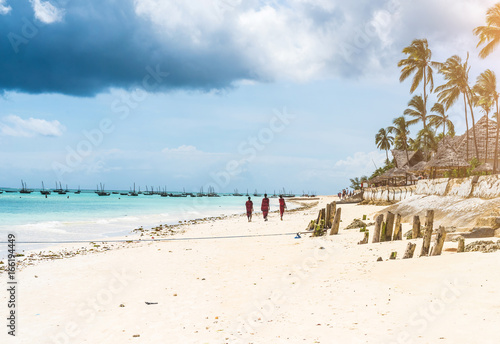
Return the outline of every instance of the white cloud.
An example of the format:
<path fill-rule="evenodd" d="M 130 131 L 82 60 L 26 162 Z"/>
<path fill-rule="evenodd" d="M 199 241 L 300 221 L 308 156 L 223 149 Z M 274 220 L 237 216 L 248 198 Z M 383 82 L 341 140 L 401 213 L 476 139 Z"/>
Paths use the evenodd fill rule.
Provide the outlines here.
<path fill-rule="evenodd" d="M 385 75 L 388 69 L 394 70 L 394 61 L 401 57 L 401 49 L 416 38 L 428 37 L 432 50 L 446 45 L 448 54 L 466 43 L 467 49 L 474 50 L 477 40 L 471 32 L 475 26 L 484 24 L 486 11 L 496 0 L 459 1 L 455 0 L 404 2 L 399 0 L 379 1 L 354 0 L 350 1 L 330 0 L 290 0 L 285 3 L 271 0 L 217 0 L 189 1 L 135 0 L 136 13 L 149 19 L 159 27 L 158 31 L 168 42 L 174 40 L 179 46 L 194 52 L 215 49 L 223 51 L 234 49 L 259 80 L 275 80 L 280 79 L 300 81 L 335 76 L 356 76 L 364 74 Z"/>
<path fill-rule="evenodd" d="M 0 123 L 0 131 L 3 135 L 19 137 L 48 136 L 61 136 L 65 128 L 58 120 L 50 121 L 44 120 L 42 119 L 30 118 L 26 120 L 14 115 L 10 115 L 5 117 Z"/>
<path fill-rule="evenodd" d="M 6 1 L 7 0 L 0 0 L 0 15 L 5 15 L 9 13 L 12 9 L 10 6 L 5 5 Z"/>
<path fill-rule="evenodd" d="M 164 148 L 162 151 L 162 153 L 181 153 L 185 154 L 190 153 L 204 153 L 200 151 L 194 146 L 190 145 L 182 145 L 176 148 Z"/>
<path fill-rule="evenodd" d="M 48 24 L 61 21 L 63 17 L 64 11 L 54 6 L 50 1 L 34 0 L 30 0 L 33 7 L 35 13 L 35 17 L 42 22 Z"/>

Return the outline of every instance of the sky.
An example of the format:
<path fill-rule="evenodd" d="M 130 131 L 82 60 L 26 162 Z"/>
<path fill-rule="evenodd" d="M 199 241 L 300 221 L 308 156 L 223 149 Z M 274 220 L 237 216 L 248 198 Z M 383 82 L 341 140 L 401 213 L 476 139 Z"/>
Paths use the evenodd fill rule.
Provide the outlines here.
<path fill-rule="evenodd" d="M 213 185 L 218 192 L 244 191 L 277 192 L 282 188 L 296 193 L 309 192 L 332 194 L 349 185 L 349 178 L 368 175 L 383 164 L 386 154 L 375 147 L 374 136 L 379 129 L 390 125 L 393 118 L 401 116 L 411 98 L 409 81 L 400 83 L 397 62 L 403 58 L 402 49 L 417 38 L 427 38 L 435 61 L 444 61 L 455 53 L 464 59 L 470 53 L 471 81 L 487 68 L 500 73 L 498 50 L 484 60 L 478 59 L 477 38 L 471 33 L 474 28 L 485 23 L 485 11 L 497 2 L 487 0 L 353 1 L 321 0 L 262 1 L 256 0 L 106 0 L 0 0 L 0 187 L 20 187 L 22 178 L 32 188 L 40 188 L 42 180 L 50 188 L 57 181 L 72 188 L 93 188 L 101 182 L 109 189 L 127 189 L 133 184 L 165 187 L 169 190 L 198 190 Z M 458 103 L 448 111 L 460 135 L 465 129 L 462 107 Z M 431 94 L 429 102 L 436 102 L 436 96 Z M 435 76 L 436 85 L 443 81 Z"/>

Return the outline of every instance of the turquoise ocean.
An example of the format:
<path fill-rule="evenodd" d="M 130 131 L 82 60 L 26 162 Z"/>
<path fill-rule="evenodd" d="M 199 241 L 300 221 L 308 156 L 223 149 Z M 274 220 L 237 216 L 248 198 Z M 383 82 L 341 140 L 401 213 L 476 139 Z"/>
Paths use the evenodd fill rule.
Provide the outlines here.
<path fill-rule="evenodd" d="M 79 195 L 69 191 L 65 196 L 54 193 L 46 197 L 37 190 L 30 194 L 22 194 L 18 192 L 0 194 L 0 242 L 6 241 L 8 234 L 15 233 L 17 242 L 34 242 L 38 241 L 51 242 L 78 240 L 104 240 L 130 234 L 132 230 L 141 226 L 145 228 L 155 227 L 160 224 L 175 224 L 181 221 L 221 215 L 240 214 L 245 212 L 246 196 L 196 197 L 162 197 L 158 195 L 148 195 L 130 196 L 115 194 L 108 196 L 98 196 L 94 191 L 83 191 Z M 40 250 L 53 245 L 45 244 L 18 244 L 17 249 L 18 254 L 24 250 Z M 0 259 L 5 258 L 7 248 L 7 244 L 0 244 Z M 260 209 L 261 197 L 253 197 L 255 211 Z M 278 200 L 271 197 L 271 210 L 278 210 Z"/>

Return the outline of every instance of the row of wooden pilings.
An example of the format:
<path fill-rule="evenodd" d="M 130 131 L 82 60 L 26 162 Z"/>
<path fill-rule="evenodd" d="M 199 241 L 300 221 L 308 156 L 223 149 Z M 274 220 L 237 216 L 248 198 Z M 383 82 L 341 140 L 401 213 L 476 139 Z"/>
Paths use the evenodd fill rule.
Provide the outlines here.
<path fill-rule="evenodd" d="M 434 215 L 434 210 L 427 210 L 425 218 L 425 226 L 421 228 L 420 216 L 414 216 L 411 234 L 411 239 L 423 238 L 423 242 L 420 254 L 420 257 L 425 256 L 436 256 L 441 255 L 446 237 L 446 230 L 441 226 L 438 228 L 434 244 L 431 249 L 431 238 L 433 233 Z M 372 243 L 395 240 L 402 240 L 402 232 L 401 215 L 388 212 L 384 220 L 384 214 L 378 215 L 375 220 L 375 226 L 372 238 Z M 409 242 L 404 254 L 403 259 L 412 258 L 416 247 L 415 243 Z M 464 252 L 464 237 L 458 237 L 458 247 L 457 252 Z M 369 232 L 365 229 L 365 235 L 363 240 L 357 244 L 364 244 L 368 243 Z M 394 251 L 391 255 L 392 260 L 396 257 L 396 254 Z"/>
<path fill-rule="evenodd" d="M 318 216 L 316 220 L 311 221 L 309 225 L 308 230 L 314 230 L 313 236 L 321 236 L 327 234 L 329 228 L 330 230 L 329 235 L 334 235 L 338 234 L 341 218 L 341 208 L 336 208 L 336 201 L 331 203 L 327 204 L 325 208 L 319 210 Z"/>

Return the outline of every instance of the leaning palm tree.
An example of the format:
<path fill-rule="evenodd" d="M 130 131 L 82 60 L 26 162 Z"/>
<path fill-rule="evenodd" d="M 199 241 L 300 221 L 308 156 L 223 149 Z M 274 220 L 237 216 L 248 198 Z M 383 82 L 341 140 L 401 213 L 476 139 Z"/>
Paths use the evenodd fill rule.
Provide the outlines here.
<path fill-rule="evenodd" d="M 408 130 L 409 125 L 404 116 L 400 116 L 393 120 L 393 125 L 387 128 L 389 133 L 394 133 L 395 137 L 394 144 L 397 149 L 403 149 L 406 153 L 407 161 L 409 161 L 409 157 L 408 150 L 409 146 L 408 142 L 409 134 L 409 128 Z"/>
<path fill-rule="evenodd" d="M 427 89 L 426 88 L 428 84 L 430 87 L 430 92 L 432 92 L 434 87 L 433 76 L 433 68 L 440 68 L 440 63 L 433 61 L 431 61 L 432 53 L 428 46 L 428 43 L 426 39 L 414 39 L 410 45 L 404 48 L 402 52 L 408 56 L 404 59 L 399 61 L 397 66 L 401 68 L 400 82 L 402 82 L 412 75 L 414 75 L 410 91 L 410 93 L 413 93 L 423 80 L 423 92 L 424 114 L 426 114 Z"/>
<path fill-rule="evenodd" d="M 498 109 L 498 101 L 499 95 L 496 89 L 496 76 L 494 72 L 488 69 L 477 77 L 477 81 L 473 88 L 473 92 L 477 97 L 477 105 L 485 112 L 487 121 L 486 125 L 489 129 L 488 119 L 489 114 L 493 106 L 496 105 Z M 498 139 L 498 135 L 495 146 L 495 154 L 493 163 L 495 172 L 497 167 Z M 486 144 L 485 151 L 485 163 L 488 156 L 488 144 Z M 486 142 L 488 142 L 488 129 L 486 132 Z M 497 133 L 498 131 L 498 122 L 497 124 Z"/>
<path fill-rule="evenodd" d="M 500 41 L 500 3 L 496 3 L 493 7 L 489 8 L 486 14 L 486 26 L 480 26 L 474 29 L 473 33 L 480 38 L 477 47 L 486 44 L 479 53 L 480 58 L 485 58 L 492 53 L 495 48 L 499 45 Z"/>
<path fill-rule="evenodd" d="M 427 119 L 427 115 L 425 107 L 425 100 L 419 95 L 415 95 L 408 104 L 408 108 L 404 111 L 404 115 L 415 118 L 408 121 L 408 125 L 413 125 L 421 121 L 423 125 L 423 131 L 428 133 Z M 428 158 L 430 145 L 426 144 L 419 145 L 424 152 L 427 160 Z M 423 137 L 426 138 L 430 136 L 428 135 Z"/>
<path fill-rule="evenodd" d="M 378 132 L 375 137 L 376 146 L 381 150 L 385 150 L 386 152 L 386 162 L 389 162 L 388 154 L 388 150 L 390 149 L 392 144 L 394 143 L 394 139 L 390 134 L 387 129 L 381 128 Z"/>
<path fill-rule="evenodd" d="M 455 132 L 453 123 L 450 119 L 446 112 L 444 107 L 442 103 L 436 102 L 431 109 L 432 114 L 428 116 L 429 121 L 429 125 L 435 127 L 436 129 L 441 126 L 443 127 L 443 139 L 446 134 L 446 129 L 448 126 L 448 134 L 453 136 Z"/>
<path fill-rule="evenodd" d="M 463 95 L 467 133 L 466 150 L 467 160 L 469 160 L 469 131 L 467 111 L 467 107 L 468 105 L 471 112 L 473 135 L 475 147 L 475 155 L 477 158 L 478 154 L 477 143 L 475 131 L 475 121 L 473 113 L 471 95 L 471 90 L 468 83 L 468 76 L 470 68 L 468 65 L 468 55 L 466 60 L 463 64 L 460 56 L 454 55 L 446 60 L 439 70 L 439 73 L 443 75 L 446 83 L 436 88 L 439 102 L 443 104 L 447 111 L 458 99 L 460 95 Z"/>
<path fill-rule="evenodd" d="M 416 95 L 408 102 L 408 108 L 404 111 L 404 115 L 415 118 L 408 121 L 408 125 L 412 125 L 422 121 L 423 129 L 427 129 L 427 116 L 426 112 L 425 105 L 426 100 L 423 99 L 421 95 Z"/>

